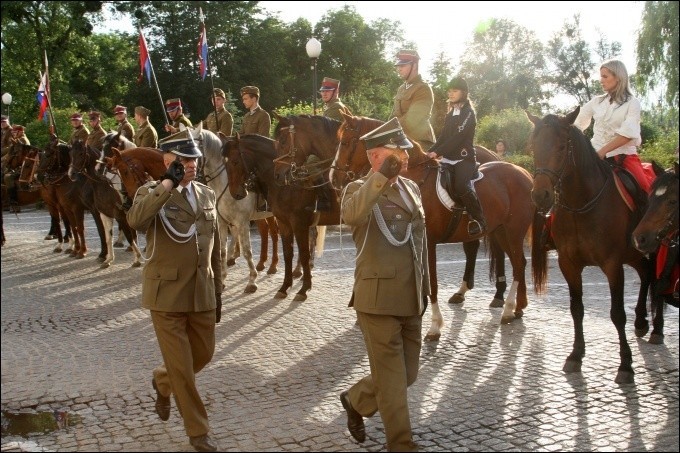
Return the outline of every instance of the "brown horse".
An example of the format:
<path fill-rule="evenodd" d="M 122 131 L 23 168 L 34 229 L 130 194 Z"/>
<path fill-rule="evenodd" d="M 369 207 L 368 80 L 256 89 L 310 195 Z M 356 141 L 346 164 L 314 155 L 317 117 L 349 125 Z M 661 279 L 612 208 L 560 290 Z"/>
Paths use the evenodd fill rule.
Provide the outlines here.
<path fill-rule="evenodd" d="M 678 297 L 680 273 L 679 250 L 679 211 L 678 204 L 679 192 L 678 166 L 676 162 L 673 171 L 664 172 L 659 166 L 654 166 L 657 177 L 652 185 L 645 214 L 633 232 L 632 237 L 636 248 L 641 252 L 656 258 L 656 272 L 653 287 L 651 309 L 653 317 L 653 329 L 648 341 L 653 344 L 662 344 L 664 340 L 663 328 L 664 324 L 663 314 L 666 302 L 677 307 L 679 306 Z M 640 336 L 638 330 L 638 321 L 642 319 L 646 320 L 647 313 L 645 305 L 636 307 L 636 334 Z"/>
<path fill-rule="evenodd" d="M 585 350 L 583 325 L 584 309 L 583 302 L 582 273 L 585 266 L 597 266 L 606 274 L 611 294 L 611 318 L 618 333 L 621 360 L 615 382 L 620 383 L 634 383 L 631 350 L 627 342 L 625 329 L 626 317 L 624 306 L 624 277 L 623 264 L 629 264 L 637 271 L 641 282 L 637 307 L 645 304 L 651 276 L 649 261 L 631 245 L 631 233 L 638 220 L 619 194 L 614 183 L 614 174 L 608 163 L 598 157 L 590 142 L 573 123 L 581 110 L 577 108 L 567 116 L 547 115 L 541 119 L 526 112 L 535 127 L 529 140 L 536 168 L 532 197 L 538 209 L 545 212 L 553 209 L 552 234 L 558 253 L 558 263 L 568 285 L 570 297 L 570 309 L 574 323 L 575 337 L 572 350 L 563 367 L 564 372 L 580 372 Z M 532 256 L 533 274 L 546 274 L 546 249 L 536 247 Z"/>
<path fill-rule="evenodd" d="M 504 276 L 504 252 L 509 257 L 513 270 L 513 281 L 507 298 L 503 303 L 504 308 L 500 323 L 508 323 L 523 316 L 523 311 L 528 305 L 525 274 L 526 261 L 523 249 L 524 239 L 533 221 L 532 235 L 541 230 L 538 226 L 544 222 L 535 212 L 530 195 L 532 182 L 531 177 L 524 169 L 509 163 L 491 161 L 479 167 L 485 176 L 474 184 L 488 224 L 487 236 L 490 240 L 491 258 L 490 272 Z M 427 225 L 428 254 L 431 284 L 432 320 L 426 340 L 438 340 L 444 320 L 438 305 L 438 284 L 436 268 L 436 245 L 443 243 L 469 242 L 480 238 L 468 236 L 466 228 L 467 221 L 461 221 L 452 232 L 449 227 L 453 212 L 439 200 L 438 185 L 439 164 L 424 153 L 418 144 L 414 142 L 414 147 L 409 153 L 408 170 L 402 175 L 419 183 L 423 201 Z M 334 164 L 334 184 L 345 184 L 348 180 L 347 176 L 360 175 L 368 165 L 366 149 L 359 137 L 381 125 L 383 121 L 362 117 L 347 118 L 339 133 L 340 142 Z M 534 244 L 537 238 L 531 237 Z"/>

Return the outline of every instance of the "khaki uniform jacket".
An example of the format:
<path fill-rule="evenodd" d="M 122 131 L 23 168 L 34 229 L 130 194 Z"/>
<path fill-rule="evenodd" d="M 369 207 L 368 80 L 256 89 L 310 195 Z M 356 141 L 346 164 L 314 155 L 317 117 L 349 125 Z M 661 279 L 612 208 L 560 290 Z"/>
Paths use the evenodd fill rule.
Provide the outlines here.
<path fill-rule="evenodd" d="M 190 120 L 183 114 L 182 114 L 174 121 L 173 121 L 172 125 L 173 127 L 178 129 L 179 132 L 179 125 L 183 123 L 186 127 L 191 128 L 192 124 Z"/>
<path fill-rule="evenodd" d="M 103 147 L 104 141 L 105 136 L 106 138 L 106 131 L 99 124 L 88 136 L 86 143 L 90 147 L 99 151 L 101 151 Z"/>
<path fill-rule="evenodd" d="M 371 170 L 365 178 L 349 183 L 341 209 L 342 221 L 352 227 L 353 237 L 357 250 L 354 287 L 350 305 L 360 312 L 374 314 L 398 316 L 410 316 L 421 315 L 424 309 L 424 297 L 430 294 L 430 289 L 425 226 L 425 216 L 418 184 L 408 179 L 399 177 L 399 182 L 408 195 L 412 209 L 408 206 L 399 190 L 389 185 L 385 176 Z M 404 240 L 409 223 L 412 229 L 412 240 L 401 246 L 395 246 L 388 242 L 379 227 L 372 210 L 376 202 L 386 223 L 396 240 Z"/>
<path fill-rule="evenodd" d="M 90 133 L 88 129 L 83 125 L 82 125 L 72 131 L 69 142 L 72 145 L 79 140 L 86 144 Z"/>
<path fill-rule="evenodd" d="M 243 119 L 239 133 L 242 134 L 257 134 L 269 137 L 271 122 L 269 114 L 260 107 L 259 107 L 254 110 L 246 113 Z"/>
<path fill-rule="evenodd" d="M 142 299 L 142 307 L 152 310 L 167 312 L 199 312 L 216 308 L 215 292 L 222 291 L 221 273 L 220 240 L 214 191 L 207 186 L 196 182 L 192 182 L 197 206 L 197 213 L 178 190 L 174 189 L 168 193 L 157 180 L 146 184 L 139 189 L 127 216 L 130 226 L 146 234 L 147 244 L 147 256 L 151 256 L 143 271 Z M 169 225 L 180 233 L 186 233 L 195 222 L 196 232 L 187 242 L 181 243 L 175 242 L 168 234 L 159 213 L 163 207 Z"/>
<path fill-rule="evenodd" d="M 158 136 L 156 130 L 148 121 L 143 124 L 140 127 L 136 132 L 133 138 L 134 144 L 138 147 L 158 148 Z"/>
<path fill-rule="evenodd" d="M 133 127 L 130 122 L 126 119 L 123 122 L 119 123 L 119 125 L 117 131 L 118 133 L 126 138 L 131 141 L 133 141 L 134 136 L 135 132 Z"/>
<path fill-rule="evenodd" d="M 209 130 L 219 136 L 218 132 L 222 132 L 226 136 L 231 136 L 233 133 L 233 115 L 225 109 L 223 108 L 217 111 L 217 118 L 220 124 L 220 128 L 218 129 L 214 111 L 209 114 L 204 121 L 208 130 Z"/>
<path fill-rule="evenodd" d="M 6 155 L 9 151 L 11 143 L 11 128 L 9 127 L 7 128 L 3 128 L 2 130 L 1 145 L 1 154 L 2 156 Z"/>
<path fill-rule="evenodd" d="M 324 116 L 333 119 L 343 122 L 344 120 L 340 112 L 348 108 L 338 99 L 334 99 L 336 100 L 331 101 L 325 105 L 324 110 Z"/>
<path fill-rule="evenodd" d="M 406 135 L 410 138 L 420 142 L 422 141 L 429 142 L 427 147 L 436 141 L 434 132 L 430 122 L 434 101 L 433 91 L 427 83 L 423 82 L 422 78 L 419 74 L 413 83 L 405 83 L 400 86 L 394 99 L 394 105 L 390 118 L 395 117 L 398 119 Z"/>
<path fill-rule="evenodd" d="M 17 168 L 4 168 L 7 166 L 10 154 L 10 153 L 16 145 L 21 144 L 30 145 L 30 142 L 26 135 L 22 135 L 16 139 L 11 139 L 10 144 L 7 149 L 7 152 L 2 155 L 2 164 L 3 168 L 7 171 L 20 169 L 21 165 Z M 9 175 L 5 175 L 5 183 L 11 187 L 15 187 L 14 182 L 15 181 L 14 177 L 8 179 L 7 176 Z M 15 150 L 15 154 L 21 154 L 21 149 Z M 15 177 L 18 179 L 19 175 Z"/>

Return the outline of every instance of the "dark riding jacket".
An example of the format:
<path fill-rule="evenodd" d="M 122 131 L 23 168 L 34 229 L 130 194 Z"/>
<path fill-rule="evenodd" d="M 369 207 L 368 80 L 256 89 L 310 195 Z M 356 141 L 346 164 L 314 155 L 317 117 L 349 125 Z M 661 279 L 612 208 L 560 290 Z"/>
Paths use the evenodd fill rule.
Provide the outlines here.
<path fill-rule="evenodd" d="M 445 122 L 440 136 L 436 142 L 428 151 L 435 152 L 446 159 L 454 161 L 466 159 L 472 161 L 476 160 L 475 151 L 473 143 L 476 129 L 476 115 L 468 100 L 460 110 L 459 115 L 454 115 L 454 108 L 445 117 Z"/>

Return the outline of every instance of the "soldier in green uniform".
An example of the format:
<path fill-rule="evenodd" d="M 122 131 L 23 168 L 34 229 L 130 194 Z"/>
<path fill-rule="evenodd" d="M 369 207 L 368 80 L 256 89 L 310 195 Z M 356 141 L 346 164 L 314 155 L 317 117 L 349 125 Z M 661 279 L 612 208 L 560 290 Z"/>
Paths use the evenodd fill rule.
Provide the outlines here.
<path fill-rule="evenodd" d="M 81 113 L 75 113 L 71 116 L 70 120 L 73 130 L 69 140 L 69 143 L 72 145 L 79 140 L 86 144 L 90 132 L 83 124 L 83 119 Z"/>
<path fill-rule="evenodd" d="M 134 134 L 133 139 L 134 144 L 138 147 L 158 148 L 158 136 L 155 129 L 148 120 L 151 111 L 143 106 L 137 106 L 135 109 L 135 114 L 134 118 L 139 128 Z"/>
<path fill-rule="evenodd" d="M 404 131 L 409 138 L 417 141 L 426 152 L 435 142 L 435 135 L 430 120 L 434 103 L 433 91 L 429 85 L 423 81 L 418 69 L 419 55 L 415 50 L 401 50 L 397 55 L 396 67 L 400 77 L 405 81 L 399 88 L 395 97 L 393 109 L 390 118 L 397 117 Z"/>
<path fill-rule="evenodd" d="M 332 78 L 325 77 L 319 90 L 322 98 L 325 104 L 324 109 L 324 116 L 342 122 L 344 119 L 340 112 L 345 111 L 349 114 L 351 113 L 347 107 L 339 100 L 339 87 L 340 81 Z"/>
<path fill-rule="evenodd" d="M 173 99 L 166 100 L 165 107 L 167 112 L 173 124 L 166 124 L 164 128 L 168 132 L 172 134 L 179 132 L 180 123 L 189 128 L 193 127 L 192 126 L 192 122 L 183 114 L 182 101 L 178 98 Z"/>
<path fill-rule="evenodd" d="M 225 109 L 226 100 L 226 96 L 223 90 L 218 88 L 215 88 L 211 97 L 211 101 L 214 105 L 214 110 L 208 115 L 204 121 L 207 129 L 216 134 L 219 135 L 219 131 L 226 136 L 231 136 L 233 132 L 233 116 Z M 215 110 L 217 113 L 217 119 L 215 116 Z"/>
<path fill-rule="evenodd" d="M 10 146 L 12 137 L 11 132 L 11 128 L 9 123 L 9 119 L 6 115 L 2 115 L 1 122 L 1 146 L 2 154 L 3 158 L 9 151 Z"/>
<path fill-rule="evenodd" d="M 248 111 L 244 116 L 239 133 L 242 134 L 257 134 L 269 137 L 271 124 L 271 120 L 269 114 L 259 106 L 260 91 L 258 87 L 252 86 L 244 86 L 240 91 L 243 104 Z"/>
<path fill-rule="evenodd" d="M 18 202 L 18 186 L 17 186 L 21 171 L 21 165 L 17 168 L 4 168 L 7 172 L 4 176 L 4 182 L 6 186 L 10 205 L 10 212 L 20 213 L 20 208 Z M 8 152 L 6 156 L 10 156 L 21 151 L 12 149 L 16 146 L 24 144 L 26 145 L 30 145 L 30 141 L 25 135 L 25 128 L 21 125 L 13 125 L 11 128 L 11 138 Z M 10 158 L 4 156 L 3 160 Z"/>
<path fill-rule="evenodd" d="M 98 151 L 102 149 L 106 132 L 101 125 L 101 116 L 100 112 L 96 111 L 89 112 L 89 120 L 92 130 L 88 136 L 86 143 L 86 145 Z"/>
<path fill-rule="evenodd" d="M 133 127 L 130 123 L 127 118 L 127 110 L 125 106 L 117 105 L 116 106 L 113 111 L 115 118 L 119 125 L 117 130 L 118 134 L 123 136 L 132 142 L 135 132 Z"/>

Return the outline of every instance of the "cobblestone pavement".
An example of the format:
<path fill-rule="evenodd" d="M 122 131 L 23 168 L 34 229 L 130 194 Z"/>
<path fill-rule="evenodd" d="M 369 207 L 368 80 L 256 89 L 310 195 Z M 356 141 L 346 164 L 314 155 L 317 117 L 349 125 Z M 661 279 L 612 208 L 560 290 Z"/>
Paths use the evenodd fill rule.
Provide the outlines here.
<path fill-rule="evenodd" d="M 617 334 L 609 318 L 608 288 L 602 272 L 592 268 L 584 275 L 586 354 L 581 373 L 567 375 L 561 370 L 574 338 L 566 286 L 552 256 L 548 293 L 539 297 L 532 293 L 523 319 L 500 326 L 501 309 L 487 308 L 493 296 L 486 257 L 479 257 L 477 287 L 460 307 L 441 303 L 446 325 L 439 342 L 424 344 L 419 377 L 408 393 L 415 439 L 424 451 L 678 451 L 678 311 L 671 307 L 666 313 L 665 345 L 652 345 L 634 336 L 633 323 L 637 280 L 632 269 L 626 269 L 627 336 L 634 355 L 635 385 L 614 384 L 619 361 Z M 45 433 L 22 436 L 2 434 L 2 451 L 192 451 L 174 404 L 170 420 L 162 423 L 155 414 L 150 372 L 161 360 L 148 312 L 140 308 L 141 269 L 130 267 L 132 256 L 118 248 L 115 263 L 108 269 L 100 269 L 96 260 L 99 247 L 90 218 L 87 225 L 92 252 L 82 261 L 52 251 L 55 241 L 42 241 L 49 227 L 46 211 L 27 209 L 17 217 L 4 212 L 7 243 L 2 249 L 2 413 L 66 411 L 77 424 Z M 353 247 L 350 236 L 335 229 L 329 230 L 325 254 L 317 259 L 308 300 L 302 303 L 272 298 L 283 277 L 282 261 L 277 275 L 260 274 L 256 294 L 242 294 L 247 281 L 243 258 L 229 271 L 223 319 L 217 328 L 217 349 L 212 363 L 196 377 L 207 407 L 213 434 L 224 451 L 384 451 L 384 432 L 379 415 L 367 420 L 367 441 L 359 446 L 350 438 L 338 395 L 370 370 L 353 310 L 347 307 L 353 275 Z M 464 260 L 461 245 L 439 246 L 440 297 L 445 300 L 457 289 Z M 254 247 L 259 251 L 259 238 L 254 238 Z"/>

